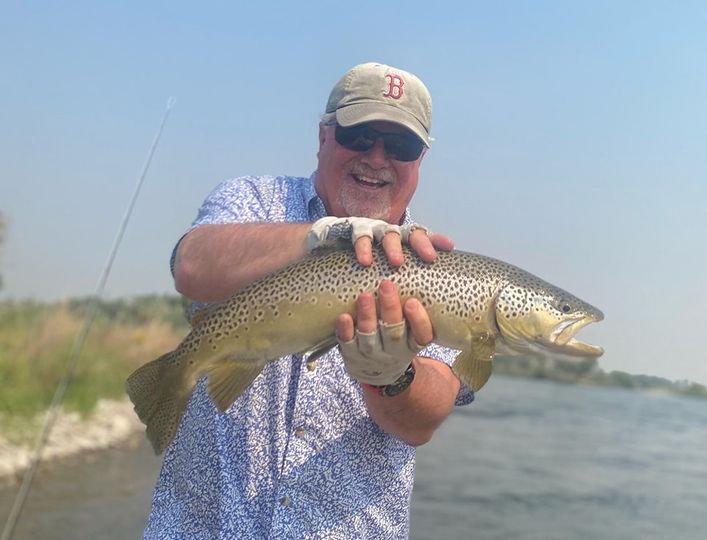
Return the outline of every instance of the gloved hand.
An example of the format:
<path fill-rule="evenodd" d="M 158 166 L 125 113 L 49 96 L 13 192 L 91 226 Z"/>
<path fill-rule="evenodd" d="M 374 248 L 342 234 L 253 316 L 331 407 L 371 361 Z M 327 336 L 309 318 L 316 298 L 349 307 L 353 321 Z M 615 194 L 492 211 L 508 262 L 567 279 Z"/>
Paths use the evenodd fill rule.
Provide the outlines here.
<path fill-rule="evenodd" d="M 368 333 L 356 330 L 354 338 L 348 342 L 337 338 L 345 366 L 351 376 L 362 383 L 378 386 L 392 384 L 404 373 L 416 355 L 423 347 L 416 342 L 412 334 L 408 330 L 405 320 L 394 324 L 389 324 L 379 321 L 376 331 Z"/>
<path fill-rule="evenodd" d="M 328 216 L 313 222 L 307 237 L 307 247 L 309 251 L 340 238 L 349 239 L 353 245 L 360 238 L 366 236 L 376 241 L 380 242 L 387 233 L 392 232 L 399 234 L 403 243 L 407 242 L 410 235 L 414 230 L 421 229 L 428 232 L 423 226 L 415 224 L 409 224 L 401 226 L 388 223 L 382 220 L 359 217 L 348 217 L 340 218 L 333 216 Z"/>

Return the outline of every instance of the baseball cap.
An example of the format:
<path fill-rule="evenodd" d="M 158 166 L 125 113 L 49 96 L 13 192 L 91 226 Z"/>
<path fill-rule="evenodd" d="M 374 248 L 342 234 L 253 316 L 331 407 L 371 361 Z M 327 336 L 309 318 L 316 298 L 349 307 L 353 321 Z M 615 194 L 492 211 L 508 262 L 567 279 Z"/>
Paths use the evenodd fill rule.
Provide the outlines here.
<path fill-rule="evenodd" d="M 338 124 L 345 127 L 372 121 L 387 121 L 403 126 L 417 135 L 428 148 L 430 144 L 431 116 L 432 111 L 430 94 L 422 81 L 412 73 L 380 63 L 369 62 L 354 66 L 337 82 L 330 94 L 326 108 L 326 113 L 335 113 Z"/>

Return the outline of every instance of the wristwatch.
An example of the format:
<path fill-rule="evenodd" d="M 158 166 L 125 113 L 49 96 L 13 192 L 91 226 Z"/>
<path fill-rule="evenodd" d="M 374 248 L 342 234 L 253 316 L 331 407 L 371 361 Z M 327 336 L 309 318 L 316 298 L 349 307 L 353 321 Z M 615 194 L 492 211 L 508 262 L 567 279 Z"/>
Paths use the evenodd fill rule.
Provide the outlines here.
<path fill-rule="evenodd" d="M 410 386 L 415 376 L 415 369 L 412 363 L 410 363 L 406 370 L 397 380 L 390 384 L 379 386 L 367 384 L 361 384 L 364 386 L 377 392 L 382 396 L 392 397 L 398 395 Z"/>

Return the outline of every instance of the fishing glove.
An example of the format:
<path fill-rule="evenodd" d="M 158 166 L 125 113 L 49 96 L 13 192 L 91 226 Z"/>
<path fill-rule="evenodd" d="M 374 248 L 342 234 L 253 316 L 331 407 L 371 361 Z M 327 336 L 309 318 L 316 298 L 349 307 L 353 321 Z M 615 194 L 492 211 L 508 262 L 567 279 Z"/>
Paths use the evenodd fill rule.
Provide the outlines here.
<path fill-rule="evenodd" d="M 416 342 L 412 334 L 408 330 L 406 320 L 395 324 L 390 324 L 380 321 L 376 331 L 368 333 L 356 331 L 353 339 L 349 341 L 343 341 L 337 337 L 338 342 L 345 366 L 350 375 L 361 383 L 377 386 L 382 386 L 394 383 L 403 375 L 414 358 L 423 347 Z"/>
<path fill-rule="evenodd" d="M 353 245 L 361 236 L 367 236 L 375 241 L 380 242 L 385 234 L 392 232 L 399 234 L 403 243 L 407 242 L 410 235 L 414 230 L 421 229 L 428 233 L 427 229 L 418 224 L 394 225 L 381 220 L 359 217 L 350 217 L 340 218 L 333 216 L 327 216 L 313 223 L 307 237 L 307 247 L 308 251 L 335 241 L 339 239 L 348 239 Z"/>

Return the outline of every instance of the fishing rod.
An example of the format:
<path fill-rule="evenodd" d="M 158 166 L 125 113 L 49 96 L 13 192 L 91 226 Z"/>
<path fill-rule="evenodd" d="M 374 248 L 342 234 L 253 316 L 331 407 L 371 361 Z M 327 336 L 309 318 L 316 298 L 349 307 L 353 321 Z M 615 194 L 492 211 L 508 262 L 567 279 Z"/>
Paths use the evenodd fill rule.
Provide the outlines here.
<path fill-rule="evenodd" d="M 124 216 L 120 224 L 106 262 L 98 281 L 93 295 L 90 299 L 84 322 L 71 350 L 66 371 L 55 392 L 46 418 L 37 440 L 33 454 L 31 464 L 24 476 L 22 484 L 18 492 L 2 533 L 0 540 L 11 540 L 17 522 L 20 516 L 28 495 L 36 472 L 41 461 L 42 454 L 54 425 L 67 388 L 73 376 L 81 351 L 98 309 L 98 302 L 102 298 L 107 280 L 139 194 L 169 114 L 176 103 L 174 96 L 167 99 L 166 107 L 159 127 L 149 150 L 147 158 L 140 174 Z"/>

